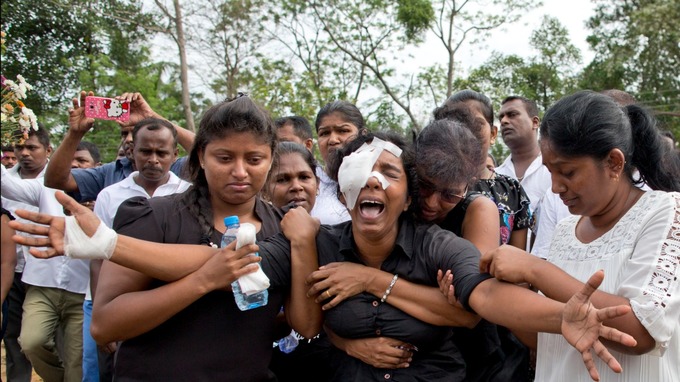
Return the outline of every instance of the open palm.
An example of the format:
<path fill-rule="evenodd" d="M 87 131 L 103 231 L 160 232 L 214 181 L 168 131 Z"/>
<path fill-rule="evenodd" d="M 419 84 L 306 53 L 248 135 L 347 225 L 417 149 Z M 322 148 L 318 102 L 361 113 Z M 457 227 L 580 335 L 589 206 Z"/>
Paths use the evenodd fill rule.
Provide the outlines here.
<path fill-rule="evenodd" d="M 592 351 L 608 365 L 613 371 L 618 373 L 622 370 L 620 365 L 600 340 L 600 337 L 612 341 L 618 342 L 627 346 L 636 346 L 636 340 L 631 336 L 616 329 L 603 325 L 604 321 L 627 314 L 630 310 L 630 306 L 622 305 L 597 309 L 590 301 L 591 296 L 601 283 L 604 277 L 604 272 L 600 270 L 592 275 L 584 287 L 567 302 L 563 312 L 562 323 L 562 334 L 569 343 L 581 352 L 584 363 L 593 380 L 599 381 L 599 374 L 594 362 Z"/>

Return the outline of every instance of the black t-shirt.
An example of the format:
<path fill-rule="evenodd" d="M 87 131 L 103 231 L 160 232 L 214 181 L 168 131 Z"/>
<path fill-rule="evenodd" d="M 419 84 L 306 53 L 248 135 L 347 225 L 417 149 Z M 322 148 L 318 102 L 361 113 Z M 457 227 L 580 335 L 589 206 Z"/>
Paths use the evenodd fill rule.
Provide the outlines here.
<path fill-rule="evenodd" d="M 201 298 L 153 330 L 123 342 L 116 355 L 115 374 L 116 381 L 235 381 L 272 381 L 276 379 L 268 369 L 271 356 L 272 343 L 275 339 L 274 322 L 289 288 L 271 287 L 269 291 L 269 301 L 266 306 L 243 312 L 237 308 L 232 292 L 214 291 Z M 149 241 L 168 243 L 200 244 L 202 234 L 197 218 L 189 211 L 180 194 L 148 199 L 142 197 L 129 199 L 120 206 L 114 222 L 114 229 L 121 234 Z M 257 199 L 255 212 L 262 222 L 261 228 L 257 235 L 258 242 L 280 231 L 281 211 Z M 214 229 L 211 242 L 220 243 L 221 233 Z M 158 287 L 166 283 L 155 280 L 150 288 Z"/>
<path fill-rule="evenodd" d="M 408 342 L 419 347 L 409 368 L 396 370 L 376 369 L 336 349 L 331 356 L 331 363 L 334 370 L 333 381 L 383 381 L 387 378 L 399 381 L 444 381 L 461 380 L 465 374 L 464 364 L 451 339 L 451 329 L 427 324 L 395 308 L 387 302 L 381 304 L 379 298 L 367 293 L 362 293 L 346 300 L 325 313 L 325 324 L 338 335 L 348 338 L 359 338 L 387 336 Z M 487 274 L 479 274 L 479 252 L 471 243 L 433 225 L 418 225 L 407 219 L 401 219 L 399 233 L 392 254 L 382 263 L 381 270 L 396 274 L 402 279 L 427 286 L 437 286 L 436 274 L 439 269 L 452 271 L 456 295 L 467 309 L 471 291 L 481 282 L 491 277 Z M 355 250 L 350 221 L 333 226 L 322 226 L 317 237 L 317 247 L 320 265 L 345 261 L 362 263 Z M 277 236 L 260 245 L 263 257 L 262 266 L 273 286 L 290 285 L 290 251 L 286 249 L 281 237 Z"/>

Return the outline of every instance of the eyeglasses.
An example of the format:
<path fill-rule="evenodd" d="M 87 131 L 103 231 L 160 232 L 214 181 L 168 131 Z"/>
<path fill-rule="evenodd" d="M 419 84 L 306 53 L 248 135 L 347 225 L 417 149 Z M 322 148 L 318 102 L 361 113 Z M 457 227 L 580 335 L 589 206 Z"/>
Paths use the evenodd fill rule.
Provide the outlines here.
<path fill-rule="evenodd" d="M 466 186 L 462 194 L 456 194 L 454 191 L 446 189 L 438 189 L 435 185 L 425 181 L 419 180 L 419 192 L 422 197 L 429 197 L 435 193 L 439 193 L 440 199 L 447 203 L 456 204 L 465 198 L 469 187 Z"/>

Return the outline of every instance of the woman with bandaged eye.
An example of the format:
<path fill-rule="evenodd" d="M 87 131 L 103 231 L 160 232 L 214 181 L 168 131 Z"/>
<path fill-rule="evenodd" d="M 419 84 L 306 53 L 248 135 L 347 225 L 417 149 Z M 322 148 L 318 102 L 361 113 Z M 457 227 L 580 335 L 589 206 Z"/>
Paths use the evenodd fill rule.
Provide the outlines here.
<path fill-rule="evenodd" d="M 307 293 L 318 301 L 328 300 L 323 306 L 326 326 L 344 338 L 388 337 L 409 343 L 399 349 L 412 354 L 407 368 L 375 368 L 339 350 L 330 354 L 335 373 L 333 380 L 383 380 L 387 378 L 436 381 L 455 380 L 464 376 L 464 364 L 456 358 L 448 327 L 434 325 L 418 318 L 432 316 L 424 305 L 411 302 L 430 297 L 419 295 L 413 283 L 437 289 L 436 271 L 440 269 L 452 271 L 456 296 L 466 310 L 473 311 L 492 322 L 524 330 L 560 333 L 581 352 L 586 366 L 594 378 L 598 375 L 592 364 L 593 351 L 617 372 L 621 367 L 600 341 L 600 337 L 629 346 L 635 346 L 635 340 L 626 334 L 603 325 L 603 321 L 626 314 L 630 308 L 620 305 L 597 310 L 590 304 L 589 297 L 602 281 L 603 272 L 596 272 L 585 286 L 566 303 L 557 302 L 509 283 L 501 283 L 489 275 L 479 273 L 479 252 L 472 244 L 436 226 L 418 224 L 411 218 L 409 210 L 415 191 L 414 155 L 410 146 L 397 136 L 377 133 L 360 136 L 346 145 L 331 161 L 331 172 L 337 179 L 353 221 L 319 229 L 315 245 L 319 264 L 326 265 L 318 272 L 329 271 L 327 278 L 313 277 L 314 285 Z M 119 236 L 111 259 L 148 272 L 176 273 L 178 268 L 188 272 L 202 265 L 198 258 L 209 259 L 206 265 L 215 266 L 221 256 L 207 247 L 151 244 Z M 260 243 L 261 264 L 273 288 L 291 284 L 291 263 L 299 255 L 309 261 L 308 252 L 290 254 L 296 245 L 287 245 L 285 241 L 267 240 Z M 331 263 L 347 262 L 388 272 L 393 275 L 379 290 L 369 285 L 360 293 L 342 289 L 343 282 L 334 282 Z M 24 214 L 36 221 L 51 224 L 50 228 L 13 226 L 52 237 L 44 240 L 22 241 L 28 244 L 51 244 L 55 249 L 45 255 L 63 252 L 58 231 L 63 220 L 51 220 L 46 216 Z M 94 230 L 92 219 L 83 217 L 82 228 L 91 234 Z M 141 259 L 131 256 L 129 251 L 148 254 Z M 156 259 L 159 253 L 165 253 L 165 262 Z M 352 272 L 345 272 L 340 279 L 350 277 Z M 291 301 L 299 298 L 299 294 L 292 294 Z M 313 320 L 317 312 L 310 311 Z"/>

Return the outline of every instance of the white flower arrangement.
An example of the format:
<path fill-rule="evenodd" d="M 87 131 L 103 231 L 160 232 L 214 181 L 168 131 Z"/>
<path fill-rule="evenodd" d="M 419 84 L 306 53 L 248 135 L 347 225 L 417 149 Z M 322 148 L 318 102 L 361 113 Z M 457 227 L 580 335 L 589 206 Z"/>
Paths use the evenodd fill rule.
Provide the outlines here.
<path fill-rule="evenodd" d="M 27 93 L 31 91 L 33 87 L 25 81 L 23 76 L 17 74 L 17 82 L 13 81 L 1 76 L 2 98 L 2 103 L 0 107 L 0 119 L 2 130 L 2 144 L 6 145 L 15 143 L 22 144 L 28 137 L 30 129 L 37 130 L 38 126 L 37 118 L 33 111 L 25 106 L 22 100 L 27 98 Z M 5 32 L 0 32 L 2 39 L 2 51 L 5 52 Z M 13 136 L 16 130 L 22 131 L 22 136 L 15 142 L 16 137 Z"/>

